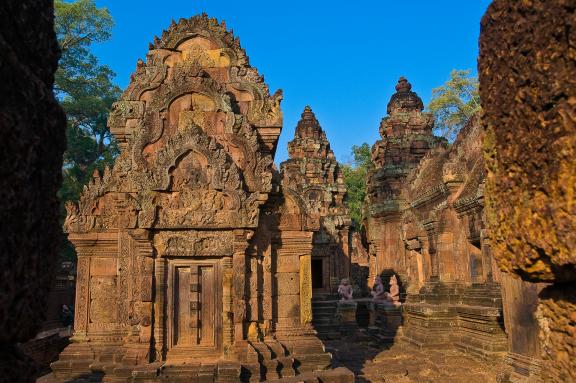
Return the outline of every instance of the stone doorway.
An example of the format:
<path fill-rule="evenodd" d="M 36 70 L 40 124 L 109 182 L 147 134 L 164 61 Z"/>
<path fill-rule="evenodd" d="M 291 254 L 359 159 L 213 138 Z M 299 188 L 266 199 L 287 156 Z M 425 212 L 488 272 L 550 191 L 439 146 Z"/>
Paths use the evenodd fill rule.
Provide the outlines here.
<path fill-rule="evenodd" d="M 222 326 L 221 313 L 220 268 L 218 262 L 213 260 L 200 261 L 174 260 L 170 262 L 169 305 L 169 332 L 171 349 L 168 355 L 177 357 L 182 354 L 186 354 L 198 352 L 207 357 L 213 352 L 214 356 L 218 356 L 221 346 L 221 335 L 219 330 Z"/>
<path fill-rule="evenodd" d="M 326 286 L 324 282 L 324 260 L 321 258 L 312 258 L 311 262 L 312 284 L 312 288 L 316 290 L 324 290 Z"/>

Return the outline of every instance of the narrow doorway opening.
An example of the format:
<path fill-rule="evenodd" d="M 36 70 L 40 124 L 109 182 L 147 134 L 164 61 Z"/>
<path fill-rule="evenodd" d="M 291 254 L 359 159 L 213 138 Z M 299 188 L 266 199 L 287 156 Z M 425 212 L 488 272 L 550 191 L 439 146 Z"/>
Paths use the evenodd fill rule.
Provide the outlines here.
<path fill-rule="evenodd" d="M 312 288 L 315 289 L 320 289 L 324 287 L 323 282 L 323 260 L 321 259 L 312 259 L 311 263 L 312 277 Z"/>

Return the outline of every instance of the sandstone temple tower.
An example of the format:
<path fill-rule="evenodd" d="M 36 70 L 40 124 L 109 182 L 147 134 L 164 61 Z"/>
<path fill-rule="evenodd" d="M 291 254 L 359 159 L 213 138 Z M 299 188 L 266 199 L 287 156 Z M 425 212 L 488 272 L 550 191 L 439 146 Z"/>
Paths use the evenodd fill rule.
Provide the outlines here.
<path fill-rule="evenodd" d="M 149 381 L 158 378 L 203 379 L 225 381 L 277 379 L 301 373 L 320 374 L 331 362 L 310 324 L 312 284 L 311 263 L 314 233 L 319 229 L 318 217 L 308 215 L 310 202 L 280 183 L 280 177 L 273 168 L 273 158 L 282 126 L 281 91 L 271 94 L 256 69 L 250 66 L 237 38 L 215 19 L 202 15 L 176 22 L 151 44 L 145 61 L 139 60 L 129 85 L 109 117 L 109 127 L 122 148 L 114 167 L 94 176 L 77 203 L 68 202 L 65 229 L 78 254 L 78 269 L 74 335 L 71 343 L 52 366 L 56 377 L 63 381 L 82 376 L 102 375 L 114 381 Z"/>
<path fill-rule="evenodd" d="M 306 106 L 296 127 L 294 139 L 288 145 L 289 159 L 281 164 L 281 170 L 283 177 L 282 185 L 285 190 L 290 189 L 302 196 L 311 209 L 310 214 L 318 216 L 320 223 L 320 230 L 314 234 L 312 256 L 312 285 L 315 296 L 321 297 L 335 292 L 342 278 L 348 278 L 350 273 L 350 257 L 349 238 L 351 221 L 344 203 L 344 198 L 346 191 L 341 171 L 325 134 L 310 107 Z"/>
<path fill-rule="evenodd" d="M 408 271 L 402 263 L 401 252 L 404 246 L 397 231 L 406 203 L 402 196 L 402 188 L 410 171 L 417 166 L 427 152 L 440 145 L 445 145 L 445 141 L 433 135 L 433 115 L 423 112 L 423 102 L 417 94 L 411 91 L 411 84 L 401 76 L 396 87 L 396 92 L 388 103 L 387 110 L 388 116 L 383 118 L 379 129 L 382 140 L 377 141 L 372 148 L 372 156 L 373 168 L 367 176 L 367 230 L 371 255 L 370 278 L 386 269 L 392 269 L 404 277 Z"/>
<path fill-rule="evenodd" d="M 449 146 L 444 139 L 433 136 L 433 117 L 423 112 L 422 100 L 411 89 L 410 84 L 401 77 L 388 106 L 388 117 L 384 118 L 380 127 L 382 139 L 374 145 L 372 155 L 374 169 L 369 173 L 367 200 L 368 205 L 367 234 L 369 243 L 371 274 L 387 277 L 391 274 L 399 275 L 402 282 L 403 324 L 395 335 L 398 339 L 423 348 L 456 348 L 482 359 L 492 360 L 504 357 L 507 349 L 499 271 L 492 260 L 490 243 L 487 237 L 484 210 L 484 184 L 485 174 L 482 152 L 483 131 L 478 116 L 473 117 L 459 133 L 455 141 Z"/>

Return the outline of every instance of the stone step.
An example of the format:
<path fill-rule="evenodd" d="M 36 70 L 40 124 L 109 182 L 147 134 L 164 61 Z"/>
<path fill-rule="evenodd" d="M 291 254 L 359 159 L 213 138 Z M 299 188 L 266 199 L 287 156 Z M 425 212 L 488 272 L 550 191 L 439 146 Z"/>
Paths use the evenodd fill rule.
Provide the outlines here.
<path fill-rule="evenodd" d="M 333 322 L 333 318 L 329 317 L 322 317 L 318 318 L 313 318 L 312 323 L 315 324 L 323 325 L 326 324 L 332 324 Z"/>
<path fill-rule="evenodd" d="M 320 315 L 324 314 L 329 315 L 333 315 L 336 311 L 336 309 L 334 308 L 323 307 L 321 308 L 313 308 L 312 312 L 313 312 L 314 315 Z"/>
<path fill-rule="evenodd" d="M 318 333 L 318 337 L 322 340 L 337 340 L 342 338 L 342 337 L 341 333 L 336 331 L 331 331 L 333 332 Z"/>
<path fill-rule="evenodd" d="M 319 333 L 338 332 L 339 332 L 339 326 L 333 325 L 329 325 L 323 324 L 325 325 L 313 325 L 314 329 Z"/>
<path fill-rule="evenodd" d="M 335 301 L 313 301 L 312 303 L 312 307 L 335 307 L 337 306 L 337 302 Z"/>

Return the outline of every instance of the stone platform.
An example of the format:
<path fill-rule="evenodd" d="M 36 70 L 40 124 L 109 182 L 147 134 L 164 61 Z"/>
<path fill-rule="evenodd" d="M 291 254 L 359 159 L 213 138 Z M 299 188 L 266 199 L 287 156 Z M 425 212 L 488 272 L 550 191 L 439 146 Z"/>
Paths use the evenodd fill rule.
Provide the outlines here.
<path fill-rule="evenodd" d="M 455 350 L 419 350 L 415 347 L 404 344 L 386 344 L 373 342 L 367 337 L 361 337 L 365 340 L 351 341 L 347 339 L 325 342 L 327 349 L 333 356 L 333 365 L 345 367 L 353 371 L 356 376 L 356 382 L 365 382 L 382 383 L 386 382 L 403 383 L 468 383 L 473 382 L 496 383 L 499 372 L 504 369 L 500 364 L 490 365 L 481 362 Z"/>

